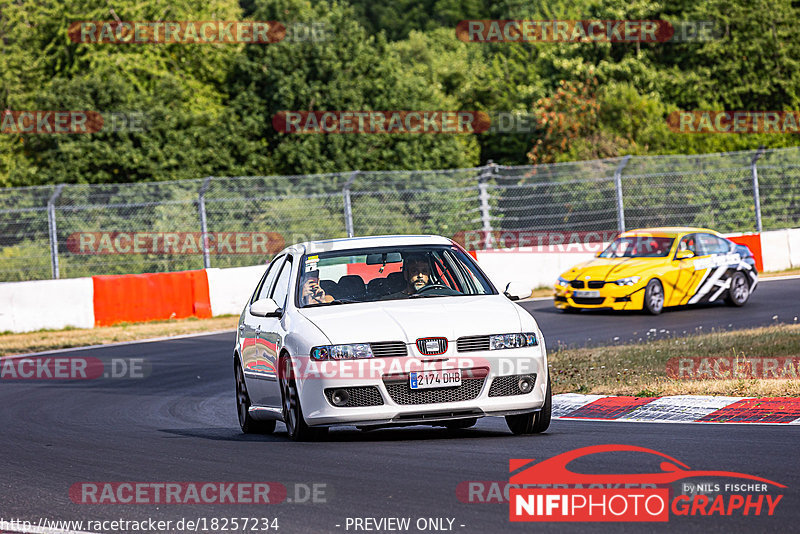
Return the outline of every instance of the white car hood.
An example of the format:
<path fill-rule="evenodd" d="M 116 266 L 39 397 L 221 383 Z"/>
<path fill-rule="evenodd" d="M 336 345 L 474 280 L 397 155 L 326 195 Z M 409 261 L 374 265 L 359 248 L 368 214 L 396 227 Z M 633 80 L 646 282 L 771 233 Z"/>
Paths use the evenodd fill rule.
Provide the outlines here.
<path fill-rule="evenodd" d="M 521 332 L 521 324 L 517 306 L 501 295 L 483 295 L 479 296 L 437 297 L 325 306 L 301 309 L 300 313 L 316 325 L 330 340 L 332 344 L 387 341 L 402 341 L 413 344 L 418 338 L 433 337 L 445 337 L 451 342 L 462 336 L 510 333 Z"/>

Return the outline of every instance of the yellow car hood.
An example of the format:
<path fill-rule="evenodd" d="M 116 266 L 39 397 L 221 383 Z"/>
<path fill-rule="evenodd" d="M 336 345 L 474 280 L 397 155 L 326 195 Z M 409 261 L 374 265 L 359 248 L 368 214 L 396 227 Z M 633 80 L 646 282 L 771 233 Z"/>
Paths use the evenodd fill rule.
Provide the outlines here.
<path fill-rule="evenodd" d="M 661 264 L 666 258 L 597 258 L 576 266 L 562 274 L 562 277 L 570 281 L 576 279 L 587 280 L 606 280 L 611 281 L 639 274 Z"/>

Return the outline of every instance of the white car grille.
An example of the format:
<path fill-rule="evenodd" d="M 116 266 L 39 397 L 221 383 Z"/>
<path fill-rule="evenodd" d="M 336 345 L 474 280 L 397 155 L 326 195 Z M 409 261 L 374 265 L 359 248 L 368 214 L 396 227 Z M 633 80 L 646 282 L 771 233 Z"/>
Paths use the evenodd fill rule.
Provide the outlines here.
<path fill-rule="evenodd" d="M 387 391 L 394 402 L 401 405 L 416 405 L 466 401 L 473 400 L 479 396 L 482 390 L 488 374 L 488 368 L 464 369 L 462 375 L 462 385 L 457 387 L 412 390 L 409 385 L 409 374 L 388 375 L 383 378 Z"/>
<path fill-rule="evenodd" d="M 388 341 L 386 342 L 380 342 L 370 343 L 370 346 L 375 357 L 404 357 L 408 355 L 406 344 L 401 341 Z"/>
<path fill-rule="evenodd" d="M 470 336 L 459 338 L 457 341 L 457 352 L 464 352 L 485 351 L 490 349 L 490 336 L 486 335 L 480 336 Z"/>

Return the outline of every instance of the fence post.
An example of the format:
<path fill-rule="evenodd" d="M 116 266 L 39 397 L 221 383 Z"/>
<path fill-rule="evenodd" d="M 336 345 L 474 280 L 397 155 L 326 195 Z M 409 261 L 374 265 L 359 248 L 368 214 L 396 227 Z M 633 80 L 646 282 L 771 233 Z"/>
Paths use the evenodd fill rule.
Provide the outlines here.
<path fill-rule="evenodd" d="M 360 171 L 358 170 L 353 171 L 343 187 L 344 214 L 345 220 L 345 227 L 348 238 L 354 237 L 353 221 L 350 192 L 350 189 L 356 177 Z"/>
<path fill-rule="evenodd" d="M 59 279 L 60 275 L 59 266 L 57 232 L 55 213 L 55 203 L 59 197 L 65 185 L 66 184 L 58 184 L 47 203 L 47 208 L 49 232 L 50 249 L 51 259 L 51 275 L 53 279 Z"/>
<path fill-rule="evenodd" d="M 751 170 L 753 189 L 753 198 L 755 211 L 756 225 L 756 229 L 758 233 L 762 233 L 762 224 L 759 185 L 757 170 L 757 162 L 764 153 L 765 149 L 765 145 L 761 145 L 756 152 L 751 162 Z"/>
<path fill-rule="evenodd" d="M 618 231 L 621 233 L 625 231 L 624 205 L 623 203 L 622 184 L 621 177 L 623 169 L 627 164 L 631 157 L 631 155 L 626 155 L 622 160 L 616 169 L 614 175 L 616 194 L 616 202 L 618 225 Z"/>
<path fill-rule="evenodd" d="M 479 196 L 484 248 L 493 248 L 493 242 L 489 200 L 490 198 L 488 191 L 488 181 L 492 176 L 495 165 L 492 160 L 488 160 L 487 164 L 483 169 L 478 179 Z"/>
<path fill-rule="evenodd" d="M 198 194 L 198 208 L 200 220 L 201 232 L 201 237 L 203 245 L 203 260 L 204 268 L 206 269 L 210 268 L 210 256 L 209 245 L 207 235 L 208 234 L 205 203 L 205 195 L 210 184 L 212 176 L 208 176 L 204 180 Z"/>

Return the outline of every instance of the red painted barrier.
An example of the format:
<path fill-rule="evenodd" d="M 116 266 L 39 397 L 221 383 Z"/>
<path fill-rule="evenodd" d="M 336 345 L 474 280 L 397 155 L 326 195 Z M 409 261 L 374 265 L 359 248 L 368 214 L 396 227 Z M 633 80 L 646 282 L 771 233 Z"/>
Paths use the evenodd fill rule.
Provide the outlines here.
<path fill-rule="evenodd" d="M 122 322 L 136 322 L 188 317 L 211 318 L 211 309 L 207 276 L 204 270 L 130 275 L 93 276 L 95 326 L 106 326 Z"/>
<path fill-rule="evenodd" d="M 761 242 L 760 234 L 756 233 L 751 234 L 742 234 L 734 236 L 729 236 L 728 239 L 738 244 L 747 246 L 753 254 L 755 260 L 756 268 L 759 273 L 763 272 L 763 266 Z"/>
<path fill-rule="evenodd" d="M 376 278 L 385 278 L 391 273 L 400 271 L 401 267 L 401 263 L 388 263 L 384 266 L 378 264 L 374 265 L 360 264 L 347 264 L 347 275 L 359 275 L 364 281 L 366 283 Z"/>

